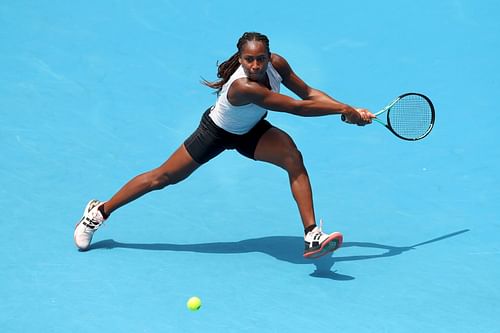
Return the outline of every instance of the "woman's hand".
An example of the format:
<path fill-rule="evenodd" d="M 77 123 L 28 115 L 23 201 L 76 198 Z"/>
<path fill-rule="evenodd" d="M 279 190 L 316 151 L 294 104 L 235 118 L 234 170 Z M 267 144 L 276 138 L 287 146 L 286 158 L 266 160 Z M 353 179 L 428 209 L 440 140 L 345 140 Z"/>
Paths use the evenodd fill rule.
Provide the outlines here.
<path fill-rule="evenodd" d="M 347 123 L 355 124 L 359 126 L 364 126 L 364 125 L 372 123 L 372 119 L 376 116 L 366 109 L 358 108 L 350 108 L 347 112 L 343 114 Z"/>

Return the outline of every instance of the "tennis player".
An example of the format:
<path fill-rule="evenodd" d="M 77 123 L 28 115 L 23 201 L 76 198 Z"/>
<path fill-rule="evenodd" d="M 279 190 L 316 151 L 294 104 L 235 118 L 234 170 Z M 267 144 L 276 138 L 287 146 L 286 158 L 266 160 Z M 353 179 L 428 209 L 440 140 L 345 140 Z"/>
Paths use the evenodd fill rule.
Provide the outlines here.
<path fill-rule="evenodd" d="M 265 118 L 268 111 L 283 112 L 299 116 L 322 116 L 338 114 L 344 115 L 347 122 L 361 126 L 371 123 L 374 115 L 365 109 L 357 109 L 336 100 L 324 93 L 307 85 L 292 69 L 284 57 L 270 52 L 269 41 L 265 35 L 254 32 L 245 32 L 237 42 L 237 52 L 218 66 L 218 81 L 203 83 L 217 91 L 217 99 L 215 104 L 203 113 L 199 126 L 161 166 L 137 176 L 127 183 L 108 201 L 91 200 L 85 208 L 83 216 L 76 226 L 74 233 L 75 244 L 81 250 L 89 249 L 93 234 L 114 211 L 141 196 L 154 190 L 159 190 L 184 180 L 199 167 L 227 149 L 235 149 L 242 155 L 250 159 L 271 163 L 285 170 L 288 174 L 291 190 L 299 211 L 305 234 L 304 239 L 305 243 L 304 258 L 315 258 L 336 250 L 342 243 L 342 235 L 338 232 L 328 234 L 323 232 L 321 223 L 317 227 L 310 182 L 301 154 L 291 137 L 282 130 L 269 123 Z M 280 93 L 280 83 L 284 85 L 300 98 L 295 99 Z"/>

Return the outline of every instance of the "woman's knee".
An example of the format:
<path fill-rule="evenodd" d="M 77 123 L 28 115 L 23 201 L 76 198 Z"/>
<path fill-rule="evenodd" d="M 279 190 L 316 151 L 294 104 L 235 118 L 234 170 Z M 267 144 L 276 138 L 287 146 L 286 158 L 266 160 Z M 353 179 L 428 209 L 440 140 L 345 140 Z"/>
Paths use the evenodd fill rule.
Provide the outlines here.
<path fill-rule="evenodd" d="M 159 190 L 164 188 L 167 186 L 176 184 L 186 178 L 186 176 L 182 177 L 181 175 L 175 175 L 174 173 L 162 171 L 161 169 L 157 169 L 152 171 L 151 172 L 150 181 L 150 185 L 153 190 Z"/>
<path fill-rule="evenodd" d="M 296 147 L 292 147 L 286 151 L 284 155 L 283 162 L 283 166 L 286 170 L 290 172 L 304 169 L 304 167 L 303 158 L 301 153 Z"/>
<path fill-rule="evenodd" d="M 160 190 L 171 184 L 172 184 L 172 182 L 171 178 L 167 173 L 163 173 L 158 170 L 154 170 L 150 172 L 150 174 L 149 181 L 151 189 L 154 190 Z"/>
<path fill-rule="evenodd" d="M 174 172 L 164 171 L 160 168 L 155 170 L 151 171 L 151 176 L 150 180 L 153 190 L 159 190 L 164 188 L 167 186 L 176 184 L 182 181 L 188 177 L 192 172 L 187 171 L 183 172 Z"/>

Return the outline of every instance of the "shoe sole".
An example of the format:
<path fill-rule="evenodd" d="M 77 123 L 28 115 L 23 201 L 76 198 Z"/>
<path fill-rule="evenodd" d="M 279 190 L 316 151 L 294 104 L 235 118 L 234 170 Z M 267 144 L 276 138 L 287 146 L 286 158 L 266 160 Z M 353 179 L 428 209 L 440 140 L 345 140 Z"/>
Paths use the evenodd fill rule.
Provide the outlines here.
<path fill-rule="evenodd" d="M 76 242 L 76 234 L 75 236 L 76 229 L 80 223 L 84 220 L 86 213 L 93 209 L 93 208 L 101 203 L 100 201 L 94 199 L 90 201 L 89 201 L 84 210 L 84 212 L 82 218 L 76 223 L 75 227 L 74 238 L 74 242 L 78 249 L 82 251 L 88 250 L 89 247 L 90 249 L 90 243 L 89 246 L 86 248 L 79 248 Z"/>
<path fill-rule="evenodd" d="M 304 253 L 304 258 L 309 259 L 315 259 L 325 255 L 329 253 L 333 252 L 339 248 L 340 248 L 343 242 L 343 237 L 341 233 L 337 232 L 333 233 L 322 243 L 320 248 L 314 251 L 308 252 L 309 253 Z"/>

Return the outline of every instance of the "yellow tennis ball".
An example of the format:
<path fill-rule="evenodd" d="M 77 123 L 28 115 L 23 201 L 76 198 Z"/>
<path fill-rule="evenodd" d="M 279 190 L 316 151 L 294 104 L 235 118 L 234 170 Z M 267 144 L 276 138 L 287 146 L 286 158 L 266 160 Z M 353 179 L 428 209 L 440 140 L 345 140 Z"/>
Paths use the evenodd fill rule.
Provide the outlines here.
<path fill-rule="evenodd" d="M 187 308 L 192 311 L 196 311 L 200 309 L 201 305 L 201 299 L 195 296 L 190 298 L 189 299 L 187 302 Z"/>

